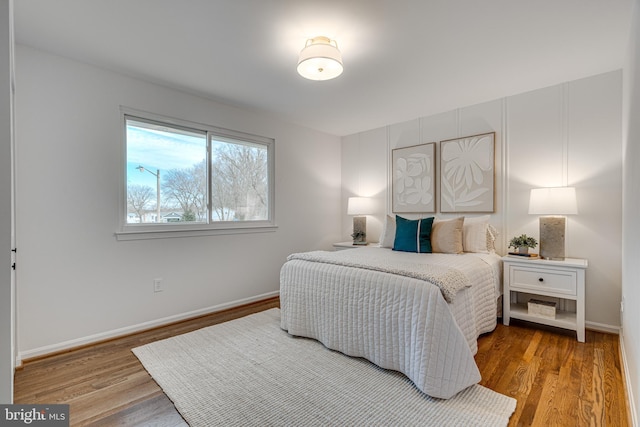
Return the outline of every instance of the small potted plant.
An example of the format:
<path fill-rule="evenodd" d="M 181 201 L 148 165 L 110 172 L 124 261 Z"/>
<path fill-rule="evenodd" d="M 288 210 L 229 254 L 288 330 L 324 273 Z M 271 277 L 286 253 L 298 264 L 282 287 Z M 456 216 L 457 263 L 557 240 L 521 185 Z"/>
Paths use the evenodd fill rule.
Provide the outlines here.
<path fill-rule="evenodd" d="M 528 254 L 529 248 L 534 248 L 537 246 L 537 242 L 535 238 L 527 236 L 525 233 L 519 236 L 512 238 L 510 242 L 509 247 L 514 247 L 512 248 L 517 249 L 518 253 L 523 254 Z"/>
<path fill-rule="evenodd" d="M 353 239 L 353 244 L 356 245 L 365 245 L 367 244 L 366 239 L 366 233 L 362 231 L 354 231 L 354 233 L 350 235 Z"/>

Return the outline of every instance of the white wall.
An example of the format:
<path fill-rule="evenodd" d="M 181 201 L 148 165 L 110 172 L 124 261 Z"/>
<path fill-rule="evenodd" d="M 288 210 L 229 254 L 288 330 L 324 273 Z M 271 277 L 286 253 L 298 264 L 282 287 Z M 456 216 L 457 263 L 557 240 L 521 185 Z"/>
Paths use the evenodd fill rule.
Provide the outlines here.
<path fill-rule="evenodd" d="M 232 107 L 19 45 L 16 59 L 18 91 L 16 101 L 17 236 L 19 240 L 18 327 L 20 355 L 26 358 L 167 320 L 278 293 L 280 267 L 290 252 L 329 248 L 340 236 L 340 211 L 341 151 L 340 138 L 274 120 L 268 116 Z M 276 142 L 276 220 L 278 227 L 276 232 L 151 240 L 116 241 L 114 234 L 119 224 L 119 174 L 123 169 L 123 147 L 119 105 L 163 115 L 274 138 Z M 166 291 L 153 294 L 152 283 L 155 277 L 163 278 Z"/>
<path fill-rule="evenodd" d="M 343 138 L 343 206 L 347 197 L 359 192 L 379 194 L 387 211 L 391 213 L 389 187 L 389 156 L 394 148 L 496 131 L 496 209 L 491 221 L 501 232 L 497 247 L 498 253 L 505 253 L 511 237 L 523 233 L 539 237 L 538 216 L 528 215 L 529 190 L 534 187 L 572 185 L 577 188 L 579 215 L 568 217 L 566 250 L 567 256 L 588 259 L 586 310 L 587 326 L 598 329 L 617 331 L 620 323 L 619 309 L 621 282 L 621 206 L 622 162 L 621 126 L 622 73 L 617 71 L 585 79 L 397 124 Z M 343 209 L 343 239 L 347 239 L 351 229 L 351 221 Z M 372 223 L 381 223 L 383 217 L 382 213 L 369 217 Z M 371 231 L 367 238 L 375 242 L 379 235 Z M 436 184 L 436 198 L 439 198 L 439 184 Z M 384 182 L 387 188 L 377 188 Z"/>
<path fill-rule="evenodd" d="M 626 377 L 634 423 L 637 427 L 640 417 L 640 327 L 640 310 L 640 262 L 640 219 L 638 213 L 640 209 L 640 142 L 640 73 L 640 0 L 635 0 L 632 21 L 628 59 L 624 71 L 624 153 L 623 222 L 623 245 L 622 296 L 625 308 L 622 314 L 623 331 L 621 340 L 625 365 Z"/>
<path fill-rule="evenodd" d="M 11 250 L 12 246 L 12 160 L 13 125 L 12 120 L 13 111 L 12 74 L 13 62 L 12 53 L 13 47 L 12 0 L 0 0 L 0 7 L 0 255 L 0 324 L 0 404 L 13 403 L 14 347 L 14 297 L 11 266 L 12 262 Z"/>

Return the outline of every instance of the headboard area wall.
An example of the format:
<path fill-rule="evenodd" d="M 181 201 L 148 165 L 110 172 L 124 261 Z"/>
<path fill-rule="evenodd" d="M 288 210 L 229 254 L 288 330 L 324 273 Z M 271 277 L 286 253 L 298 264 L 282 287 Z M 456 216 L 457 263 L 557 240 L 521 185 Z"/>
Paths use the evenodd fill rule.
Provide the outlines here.
<path fill-rule="evenodd" d="M 463 109 L 397 124 L 349 136 L 343 139 L 343 197 L 357 195 L 374 198 L 378 211 L 367 219 L 368 241 L 378 241 L 386 214 L 403 216 L 411 219 L 434 216 L 440 219 L 447 219 L 462 216 L 466 218 L 490 215 L 490 224 L 499 232 L 495 250 L 500 254 L 506 253 L 503 236 L 504 232 L 503 161 L 501 110 L 501 101 L 486 104 L 484 109 L 477 106 L 486 116 L 481 120 L 469 120 L 468 125 L 461 125 Z M 448 194 L 452 189 L 446 182 L 452 168 L 454 175 L 451 179 L 456 181 L 455 170 L 457 166 L 462 175 L 459 185 L 465 187 L 467 178 L 471 177 L 470 188 L 467 194 L 478 193 L 482 202 L 469 201 L 467 206 L 452 206 Z M 475 146 L 481 166 L 455 164 L 443 173 L 442 165 L 452 160 L 448 155 L 443 156 L 442 147 L 448 144 L 455 155 L 459 147 Z M 398 183 L 398 174 L 404 174 L 412 183 L 411 189 L 401 187 Z M 351 232 L 351 223 L 347 217 L 343 224 L 343 234 L 348 237 Z M 421 198 L 417 203 L 401 202 L 402 193 L 408 193 L 408 198 Z M 468 177 L 464 177 L 466 165 Z M 457 153 L 462 156 L 469 153 Z"/>
<path fill-rule="evenodd" d="M 588 259 L 589 263 L 587 274 L 587 326 L 596 329 L 618 331 L 621 274 L 622 150 L 621 118 L 622 114 L 622 74 L 620 70 L 407 121 L 342 137 L 342 235 L 348 241 L 352 232 L 352 217 L 347 215 L 347 199 L 354 196 L 373 197 L 377 207 L 375 214 L 367 216 L 367 241 L 379 241 L 385 214 L 397 214 L 409 218 L 433 216 L 444 219 L 460 216 L 471 217 L 490 214 L 490 224 L 500 232 L 495 243 L 497 253 L 506 254 L 510 238 L 522 233 L 539 238 L 538 215 L 528 215 L 529 196 L 531 188 L 569 186 L 577 188 L 578 214 L 567 217 L 566 242 L 567 257 Z M 489 134 L 494 138 L 493 153 L 486 152 L 488 142 L 479 143 L 481 152 L 475 172 L 485 174 L 474 178 L 485 183 L 488 176 L 486 156 L 493 154 L 493 207 L 450 209 L 445 196 L 453 191 L 444 181 L 442 167 L 456 168 L 455 155 L 461 149 L 460 138 Z M 423 176 L 420 189 L 426 195 L 416 213 L 394 204 L 393 167 L 394 155 L 409 161 L 432 161 L 433 170 Z M 473 198 L 483 190 L 471 185 L 465 193 Z M 407 164 L 397 173 L 406 173 L 410 170 Z M 462 180 L 474 179 L 473 170 Z M 433 195 L 434 206 L 429 204 L 429 194 Z"/>

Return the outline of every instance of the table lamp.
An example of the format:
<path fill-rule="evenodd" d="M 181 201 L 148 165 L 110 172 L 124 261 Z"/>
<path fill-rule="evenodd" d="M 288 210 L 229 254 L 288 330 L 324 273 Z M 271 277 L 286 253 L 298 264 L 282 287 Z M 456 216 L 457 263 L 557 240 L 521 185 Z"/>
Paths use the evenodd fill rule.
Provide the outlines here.
<path fill-rule="evenodd" d="M 371 198 L 363 197 L 350 197 L 348 200 L 348 215 L 354 215 L 353 222 L 353 232 L 352 236 L 354 245 L 367 245 L 366 236 L 366 215 L 373 213 L 373 201 Z"/>
<path fill-rule="evenodd" d="M 546 215 L 539 218 L 540 240 L 540 256 L 545 259 L 560 260 L 564 260 L 565 256 L 565 241 L 566 219 L 564 215 L 577 214 L 577 204 L 575 187 L 555 187 L 553 188 L 542 188 L 532 189 L 530 195 L 529 210 L 529 214 Z"/>

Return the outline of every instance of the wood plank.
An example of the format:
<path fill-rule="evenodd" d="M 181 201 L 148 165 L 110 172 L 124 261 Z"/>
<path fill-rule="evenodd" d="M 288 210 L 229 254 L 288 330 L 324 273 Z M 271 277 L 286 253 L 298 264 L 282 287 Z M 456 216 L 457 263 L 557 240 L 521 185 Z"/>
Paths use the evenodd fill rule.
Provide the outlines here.
<path fill-rule="evenodd" d="M 141 402 L 126 409 L 103 418 L 86 420 L 86 425 L 90 425 L 93 427 L 110 427 L 114 426 L 133 427 L 141 426 L 168 427 L 188 427 L 188 425 L 174 408 L 172 403 L 163 392 L 157 396 L 146 401 Z"/>
<path fill-rule="evenodd" d="M 531 425 L 545 426 L 546 425 L 569 425 L 559 417 L 558 406 L 555 404 L 556 392 L 558 385 L 559 376 L 554 371 L 548 375 L 546 375 L 543 387 L 540 396 L 541 396 L 536 408 L 535 414 Z"/>
<path fill-rule="evenodd" d="M 626 395 L 622 389 L 616 385 L 620 383 L 624 383 L 620 358 L 618 349 L 619 345 L 619 340 L 615 337 L 611 335 L 607 335 L 605 340 L 604 353 L 604 366 L 605 408 L 605 415 L 606 425 L 619 425 L 627 421 L 626 412 Z"/>
<path fill-rule="evenodd" d="M 503 393 L 517 399 L 517 404 L 516 409 L 511 418 L 512 423 L 509 425 L 516 425 L 514 421 L 525 419 L 523 415 L 527 399 L 533 388 L 542 362 L 540 358 L 535 356 L 528 362 L 521 362 L 516 371 L 512 379 L 512 382 L 509 387 L 509 393 Z"/>

